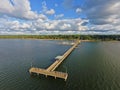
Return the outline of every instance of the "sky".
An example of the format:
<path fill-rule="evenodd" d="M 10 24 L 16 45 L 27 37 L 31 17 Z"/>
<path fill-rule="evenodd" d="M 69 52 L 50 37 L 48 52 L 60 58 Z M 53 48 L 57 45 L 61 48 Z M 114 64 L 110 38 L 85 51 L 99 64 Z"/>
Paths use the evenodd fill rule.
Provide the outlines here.
<path fill-rule="evenodd" d="M 120 34 L 120 0 L 0 0 L 0 35 L 26 35 L 46 35 L 71 34 L 116 34 Z"/>

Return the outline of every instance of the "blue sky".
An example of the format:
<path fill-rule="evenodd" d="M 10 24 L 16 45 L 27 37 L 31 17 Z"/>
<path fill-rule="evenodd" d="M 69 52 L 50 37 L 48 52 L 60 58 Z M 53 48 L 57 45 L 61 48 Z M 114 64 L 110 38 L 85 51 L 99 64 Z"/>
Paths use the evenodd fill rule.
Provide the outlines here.
<path fill-rule="evenodd" d="M 35 34 L 39 35 L 48 34 L 120 34 L 120 15 L 119 11 L 120 5 L 120 1 L 118 0 L 0 0 L 0 33 L 1 35 L 6 34 Z"/>
<path fill-rule="evenodd" d="M 74 8 L 70 7 L 73 9 L 71 9 L 66 6 L 65 6 L 63 2 L 65 1 L 63 0 L 45 0 L 47 1 L 43 0 L 45 1 L 41 0 L 37 0 L 33 1 L 35 0 L 30 0 L 31 6 L 32 11 L 37 11 L 39 14 L 42 10 L 42 3 L 45 2 L 46 3 L 46 7 L 49 9 L 54 9 L 56 13 L 55 12 L 56 16 L 58 14 L 64 14 L 64 18 L 78 18 L 79 16 L 76 12 L 76 8 Z M 75 5 L 79 5 L 80 2 L 81 4 L 81 1 L 80 0 L 76 0 L 76 1 L 72 3 Z M 47 15 L 50 19 L 55 19 L 53 17 L 55 16 L 53 15 L 49 16 L 51 15 Z"/>

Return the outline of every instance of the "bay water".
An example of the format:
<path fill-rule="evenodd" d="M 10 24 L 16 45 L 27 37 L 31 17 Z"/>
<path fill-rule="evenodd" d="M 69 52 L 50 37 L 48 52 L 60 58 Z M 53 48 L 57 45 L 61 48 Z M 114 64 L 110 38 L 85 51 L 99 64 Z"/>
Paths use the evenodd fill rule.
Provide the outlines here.
<path fill-rule="evenodd" d="M 66 82 L 62 79 L 56 79 L 53 77 L 47 77 L 47 78 L 43 75 L 33 75 L 31 76 L 28 71 L 29 70 L 31 66 L 42 68 L 46 68 L 54 62 L 56 56 L 64 54 L 64 52 L 70 48 L 72 46 L 66 45 L 59 44 L 64 41 L 58 40 L 42 40 L 12 39 L 0 39 L 0 90 L 120 90 L 120 42 L 81 42 L 79 45 L 56 70 L 57 71 L 67 72 L 68 74 L 68 78 Z"/>

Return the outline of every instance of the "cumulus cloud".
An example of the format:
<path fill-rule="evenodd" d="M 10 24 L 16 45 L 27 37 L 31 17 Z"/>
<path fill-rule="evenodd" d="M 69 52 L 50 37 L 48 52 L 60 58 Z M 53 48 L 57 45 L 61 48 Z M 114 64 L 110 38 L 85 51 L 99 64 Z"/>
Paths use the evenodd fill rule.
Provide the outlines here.
<path fill-rule="evenodd" d="M 42 5 L 43 12 L 46 12 L 47 10 L 47 6 L 45 0 L 44 2 L 43 0 Z"/>
<path fill-rule="evenodd" d="M 48 15 L 52 15 L 55 14 L 55 10 L 53 9 L 48 9 L 45 1 L 43 1 L 42 4 L 43 13 Z"/>
<path fill-rule="evenodd" d="M 96 24 L 100 24 L 104 23 L 102 24 L 111 23 L 113 20 L 115 23 L 115 19 L 118 20 L 116 19 L 120 18 L 120 12 L 118 12 L 120 7 L 120 0 L 96 0 L 98 1 L 94 0 L 83 0 L 83 4 L 80 4 L 75 6 L 74 7 L 72 3 L 76 1 L 73 0 L 65 0 L 64 2 L 65 6 L 72 7 L 74 9 L 75 7 L 76 11 L 76 12 L 80 13 L 82 11 L 85 15 L 86 13 L 87 18 L 89 19 L 91 23 Z"/>
<path fill-rule="evenodd" d="M 44 21 L 48 20 L 47 16 L 43 14 L 39 14 L 36 20 L 39 20 Z"/>
<path fill-rule="evenodd" d="M 26 22 L 22 22 L 15 20 L 13 21 L 5 19 L 1 18 L 3 19 L 0 19 L 0 27 L 1 29 L 14 30 L 21 30 L 28 29 L 32 26 L 29 25 L 31 24 Z M 4 20 L 4 24 L 3 22 Z"/>
<path fill-rule="evenodd" d="M 13 31 L 13 35 L 16 31 L 17 34 L 21 32 L 21 34 L 42 34 L 40 33 L 45 34 L 57 34 L 58 31 L 58 35 L 59 34 L 63 32 L 63 34 L 65 34 L 69 33 L 69 34 L 73 32 L 73 33 L 78 32 L 83 30 L 87 30 L 88 29 L 87 26 L 82 26 L 82 23 L 87 22 L 88 22 L 87 20 L 83 20 L 79 18 L 75 19 L 71 19 L 55 20 L 48 20 L 50 19 L 44 20 L 40 19 L 34 20 L 32 22 L 30 21 L 24 22 L 13 20 L 11 22 L 10 18 L 9 20 L 5 18 L 3 19 L 4 18 L 0 18 L 0 34 L 7 34 L 5 33 L 11 34 Z M 2 23 L 3 22 L 5 23 Z"/>
<path fill-rule="evenodd" d="M 92 4 L 90 6 L 89 2 L 90 3 L 88 0 L 86 3 L 86 8 L 83 9 L 86 11 L 86 14 L 91 23 L 93 24 L 91 28 L 94 30 L 99 30 L 97 29 L 102 30 L 110 30 L 116 32 L 120 30 L 119 24 L 120 22 L 120 15 L 119 11 L 120 5 L 120 1 L 118 0 L 111 0 L 107 1 L 107 0 L 106 1 L 102 0 L 97 1 L 99 2 L 94 2 L 94 0 L 91 0 Z"/>
<path fill-rule="evenodd" d="M 79 13 L 84 14 L 89 21 L 90 22 L 88 23 L 92 25 L 88 28 L 91 29 L 96 30 L 100 30 L 102 29 L 104 33 L 104 30 L 120 30 L 119 28 L 120 18 L 120 14 L 119 10 L 120 6 L 120 0 L 83 0 L 81 4 L 80 3 L 75 6 L 72 3 L 76 1 L 72 0 L 65 0 L 64 3 L 64 5 L 71 8 L 76 10 L 76 13 Z"/>
<path fill-rule="evenodd" d="M 82 10 L 79 8 L 77 8 L 76 11 L 76 13 L 80 13 Z"/>
<path fill-rule="evenodd" d="M 65 15 L 63 14 L 58 14 L 60 15 L 55 15 L 55 19 L 59 19 L 63 17 Z"/>
<path fill-rule="evenodd" d="M 116 34 L 120 33 L 120 24 L 119 26 L 120 20 L 120 14 L 119 10 L 120 6 L 120 1 L 118 0 L 83 0 L 83 5 L 78 4 L 74 5 L 73 6 L 73 2 L 75 2 L 75 0 L 64 0 L 64 1 L 63 5 L 67 7 L 69 9 L 74 9 L 78 15 L 80 12 L 80 14 L 84 13 L 86 20 L 84 19 L 79 18 L 73 19 L 64 19 L 64 14 L 55 14 L 55 10 L 53 9 L 48 9 L 45 1 L 43 2 L 42 3 L 42 9 L 41 14 L 38 14 L 32 11 L 31 9 L 29 0 L 0 0 L 0 15 L 1 13 L 0 22 L 0 34 Z M 48 15 L 54 15 L 55 20 L 50 20 Z M 19 18 L 20 19 L 15 19 L 15 18 Z M 9 17 L 5 17 L 5 15 L 7 16 Z M 28 21 L 26 20 L 27 18 L 28 20 Z"/>
<path fill-rule="evenodd" d="M 0 0 L 0 13 L 4 15 L 8 15 L 9 16 L 19 18 L 30 19 L 34 19 L 38 16 L 37 15 L 35 12 L 31 11 L 30 3 L 29 0 Z"/>
<path fill-rule="evenodd" d="M 50 20 L 46 22 L 40 22 L 42 21 L 35 22 L 34 21 L 33 26 L 40 30 L 44 30 L 42 29 L 49 30 L 64 30 L 62 31 L 67 30 L 65 31 L 70 30 L 72 30 L 70 31 L 74 30 L 78 31 L 76 30 L 84 30 L 88 29 L 87 26 L 82 26 L 82 23 L 87 22 L 89 22 L 87 20 L 83 20 L 79 18 L 76 19 L 70 19 L 56 20 Z"/>
<path fill-rule="evenodd" d="M 111 24 L 118 21 L 117 20 L 119 17 L 120 19 L 120 13 L 118 12 L 120 7 L 120 1 L 118 0 L 108 0 L 110 1 L 106 0 L 97 0 L 99 1 L 93 0 L 86 0 L 85 7 L 83 7 L 83 11 L 86 13 L 87 17 L 90 21 L 91 23 L 99 25 L 98 24 L 102 25 L 100 24 L 106 24 L 111 23 Z"/>
<path fill-rule="evenodd" d="M 46 13 L 46 14 L 51 15 L 55 14 L 55 10 L 53 9 L 49 9 L 51 10 L 47 10 Z"/>

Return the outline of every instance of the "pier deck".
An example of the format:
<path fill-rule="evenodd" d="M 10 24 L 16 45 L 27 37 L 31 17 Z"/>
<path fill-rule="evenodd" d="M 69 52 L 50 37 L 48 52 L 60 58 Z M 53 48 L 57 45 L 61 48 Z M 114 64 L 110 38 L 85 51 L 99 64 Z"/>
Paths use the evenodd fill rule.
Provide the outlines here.
<path fill-rule="evenodd" d="M 75 48 L 75 47 L 81 42 L 77 40 L 73 46 L 63 54 L 63 57 L 55 61 L 52 65 L 47 68 L 47 71 L 54 71 L 65 59 L 65 58 L 69 56 L 69 55 Z"/>
<path fill-rule="evenodd" d="M 52 76 L 56 78 L 57 76 L 57 78 L 61 78 L 66 80 L 68 76 L 68 74 L 66 73 L 55 71 L 48 71 L 45 69 L 38 68 L 32 67 L 29 71 L 30 73 L 34 73 L 46 75 L 46 78 L 48 76 Z"/>
<path fill-rule="evenodd" d="M 32 66 L 29 70 L 30 73 L 42 74 L 48 76 L 52 76 L 56 78 L 57 76 L 57 78 L 61 78 L 66 80 L 68 76 L 68 73 L 58 72 L 59 71 L 54 71 L 65 59 L 65 58 L 69 56 L 69 55 L 76 47 L 80 42 L 80 40 L 77 40 L 73 46 L 62 55 L 62 58 L 58 59 L 51 65 L 46 69 L 37 68 L 33 67 Z"/>

